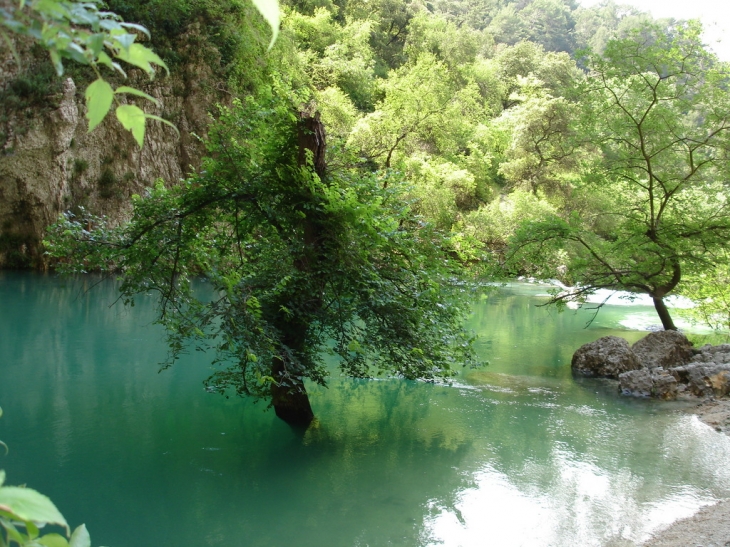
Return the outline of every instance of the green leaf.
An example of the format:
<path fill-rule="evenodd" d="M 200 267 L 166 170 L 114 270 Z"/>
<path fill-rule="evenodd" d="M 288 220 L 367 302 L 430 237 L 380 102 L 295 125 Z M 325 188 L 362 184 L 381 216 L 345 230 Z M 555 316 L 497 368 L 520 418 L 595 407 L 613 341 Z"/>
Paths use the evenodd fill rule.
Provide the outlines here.
<path fill-rule="evenodd" d="M 115 94 L 126 93 L 141 97 L 146 99 L 154 103 L 154 104 L 159 105 L 159 101 L 150 95 L 139 90 L 128 86 L 120 86 L 115 90 Z"/>
<path fill-rule="evenodd" d="M 20 545 L 24 544 L 26 539 L 24 535 L 20 533 L 14 525 L 14 524 L 7 520 L 0 517 L 0 525 L 6 530 L 8 537 L 9 541 L 14 541 Z"/>
<path fill-rule="evenodd" d="M 94 34 L 87 39 L 87 43 L 89 48 L 93 53 L 95 57 L 98 57 L 103 50 L 106 36 L 102 33 Z"/>
<path fill-rule="evenodd" d="M 64 69 L 60 54 L 55 50 L 51 49 L 50 52 L 51 59 L 57 74 L 59 77 L 63 75 Z"/>
<path fill-rule="evenodd" d="M 39 539 L 35 542 L 46 547 L 69 547 L 69 542 L 64 537 L 59 534 L 55 533 L 47 534 L 39 538 Z"/>
<path fill-rule="evenodd" d="M 122 33 L 113 33 L 112 39 L 117 42 L 122 51 L 129 51 L 134 44 L 136 38 L 136 34 Z"/>
<path fill-rule="evenodd" d="M 87 105 L 87 112 L 86 116 L 89 121 L 89 127 L 88 131 L 91 132 L 106 116 L 111 106 L 113 100 L 114 92 L 110 84 L 103 79 L 99 78 L 87 87 L 85 94 Z"/>
<path fill-rule="evenodd" d="M 70 538 L 69 547 L 91 547 L 91 543 L 90 536 L 84 524 L 82 524 L 75 529 Z"/>
<path fill-rule="evenodd" d="M 99 24 L 101 28 L 105 30 L 110 32 L 116 30 L 123 30 L 121 26 L 117 21 L 110 19 L 102 19 Z"/>
<path fill-rule="evenodd" d="M 0 470 L 0 488 L 4 484 L 6 476 L 6 474 L 4 470 Z"/>
<path fill-rule="evenodd" d="M 169 70 L 167 66 L 161 58 L 148 48 L 138 43 L 133 43 L 126 49 L 121 49 L 117 55 L 118 58 L 143 70 L 152 77 L 154 74 L 154 69 L 151 64 L 156 64 L 164 68 L 169 75 Z"/>
<path fill-rule="evenodd" d="M 90 64 L 88 59 L 86 58 L 84 49 L 80 46 L 74 42 L 70 42 L 66 48 L 64 53 L 72 59 L 80 64 L 85 65 Z"/>
<path fill-rule="evenodd" d="M 58 524 L 69 530 L 68 524 L 56 507 L 48 497 L 34 490 L 28 488 L 12 487 L 0 487 L 0 510 L 7 511 L 20 520 L 33 522 Z"/>
<path fill-rule="evenodd" d="M 31 521 L 27 521 L 23 524 L 25 524 L 26 530 L 29 538 L 32 540 L 38 537 L 39 535 L 39 528 Z"/>
<path fill-rule="evenodd" d="M 116 116 L 124 128 L 131 131 L 140 148 L 143 146 L 145 130 L 146 115 L 140 108 L 133 105 L 121 105 L 116 110 Z"/>
<path fill-rule="evenodd" d="M 271 27 L 272 31 L 272 38 L 268 49 L 270 50 L 275 42 L 278 35 L 280 23 L 280 14 L 279 5 L 277 0 L 253 0 L 254 5 Z"/>
<path fill-rule="evenodd" d="M 124 28 L 136 30 L 141 32 L 147 36 L 149 38 L 151 37 L 149 32 L 147 28 L 143 26 L 138 24 L 125 22 L 120 22 L 120 26 Z"/>

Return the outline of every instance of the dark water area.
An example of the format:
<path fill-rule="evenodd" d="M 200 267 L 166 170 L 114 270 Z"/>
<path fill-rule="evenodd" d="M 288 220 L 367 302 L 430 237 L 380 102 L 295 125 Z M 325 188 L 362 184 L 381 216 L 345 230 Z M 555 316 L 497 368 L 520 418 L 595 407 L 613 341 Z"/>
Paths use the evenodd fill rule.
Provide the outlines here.
<path fill-rule="evenodd" d="M 388 379 L 367 381 L 333 377 L 328 389 L 312 387 L 311 398 L 318 422 L 303 434 L 293 431 L 261 403 L 207 393 L 201 383 L 212 371 L 208 356 L 194 351 L 168 370 L 157 372 L 167 353 L 160 328 L 154 325 L 154 299 L 142 297 L 133 309 L 117 305 L 114 282 L 17 273 L 0 273 L 0 437 L 11 449 L 0 461 L 10 484 L 26 484 L 50 496 L 73 527 L 85 521 L 95 545 L 115 547 L 244 545 L 249 546 L 605 546 L 636 545 L 654 530 L 730 494 L 730 440 L 666 404 L 618 397 L 612 384 L 598 380 L 574 381 L 568 368 L 572 352 L 582 344 L 611 333 L 635 341 L 646 333 L 632 328 L 652 313 L 643 306 L 606 306 L 587 330 L 588 311 L 558 313 L 534 305 L 544 300 L 545 287 L 518 283 L 476 296 L 470 326 L 479 335 L 478 352 L 491 363 L 479 370 L 465 370 L 450 386 Z"/>

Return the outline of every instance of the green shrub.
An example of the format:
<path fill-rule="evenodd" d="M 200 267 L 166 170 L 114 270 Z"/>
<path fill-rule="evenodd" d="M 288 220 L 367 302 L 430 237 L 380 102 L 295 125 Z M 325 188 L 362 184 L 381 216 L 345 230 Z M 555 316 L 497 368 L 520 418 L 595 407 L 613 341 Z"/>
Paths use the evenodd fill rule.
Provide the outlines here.
<path fill-rule="evenodd" d="M 97 183 L 101 198 L 108 199 L 119 195 L 118 181 L 116 176 L 112 170 L 108 167 L 102 168 L 102 170 Z"/>

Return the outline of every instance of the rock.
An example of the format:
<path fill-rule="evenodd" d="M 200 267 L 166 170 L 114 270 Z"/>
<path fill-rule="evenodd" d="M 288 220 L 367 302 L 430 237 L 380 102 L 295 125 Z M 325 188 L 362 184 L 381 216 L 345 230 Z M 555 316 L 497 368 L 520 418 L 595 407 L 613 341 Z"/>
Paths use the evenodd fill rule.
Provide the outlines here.
<path fill-rule="evenodd" d="M 641 368 L 641 364 L 625 339 L 614 336 L 607 336 L 580 347 L 573 355 L 571 366 L 573 373 L 586 376 L 606 377 L 616 379 L 621 373 Z"/>
<path fill-rule="evenodd" d="M 619 379 L 619 391 L 624 395 L 674 400 L 680 394 L 685 398 L 690 396 L 706 398 L 730 396 L 730 343 L 716 346 L 707 345 L 695 350 L 683 334 L 675 331 L 664 331 L 651 333 L 630 347 L 624 339 L 612 336 L 601 338 L 578 349 L 573 356 L 572 369 L 574 374 Z"/>
<path fill-rule="evenodd" d="M 713 346 L 708 344 L 697 350 L 695 350 L 695 354 L 690 361 L 693 363 L 698 363 L 702 362 L 707 363 L 726 364 L 730 364 L 730 344 L 722 344 L 717 346 Z"/>
<path fill-rule="evenodd" d="M 664 331 L 653 332 L 636 342 L 631 348 L 643 367 L 651 369 L 661 367 L 667 369 L 683 365 L 689 362 L 693 355 L 692 345 L 685 335 L 677 331 L 668 330 Z"/>
<path fill-rule="evenodd" d="M 130 74 L 129 84 L 153 96 L 160 104 L 147 103 L 144 107 L 145 113 L 165 117 L 179 129 L 179 137 L 165 124 L 147 123 L 144 148 L 140 149 L 129 132 L 115 118 L 113 113 L 89 134 L 83 87 L 68 77 L 61 82 L 60 93 L 55 92 L 55 84 L 48 87 L 43 106 L 28 108 L 15 106 L 17 101 L 3 101 L 0 105 L 0 268 L 44 268 L 48 261 L 42 243 L 47 225 L 57 221 L 61 213 L 82 206 L 93 214 L 106 216 L 112 225 L 122 224 L 132 216 L 131 195 L 142 195 L 158 179 L 163 179 L 166 185 L 174 185 L 199 166 L 206 147 L 198 136 L 205 137 L 216 104 L 228 104 L 231 96 L 223 83 L 216 59 L 218 49 L 207 41 L 197 22 L 175 38 L 174 48 L 185 61 L 176 66 L 170 77 L 149 82 L 138 72 Z M 16 63 L 8 48 L 0 48 L 0 80 L 4 89 L 9 90 L 12 82 L 32 72 L 48 55 L 35 55 L 32 41 L 19 39 L 14 46 L 23 63 Z"/>
<path fill-rule="evenodd" d="M 694 395 L 699 397 L 724 396 L 730 394 L 730 364 L 704 363 L 700 362 L 686 365 L 682 367 L 677 367 L 671 370 L 672 373 L 679 383 L 686 384 L 689 392 Z"/>
<path fill-rule="evenodd" d="M 621 394 L 629 396 L 648 397 L 652 396 L 653 386 L 651 372 L 647 369 L 638 369 L 621 373 L 618 378 L 619 382 L 619 389 Z"/>
<path fill-rule="evenodd" d="M 697 350 L 689 363 L 679 367 L 674 367 L 670 371 L 679 383 L 687 386 L 687 391 L 693 395 L 700 397 L 720 397 L 730 394 L 730 343 L 716 346 L 707 345 Z"/>
<path fill-rule="evenodd" d="M 644 368 L 637 370 L 629 371 L 619 375 L 619 386 L 620 392 L 624 395 L 647 397 L 654 397 L 666 400 L 671 400 L 676 399 L 678 391 L 678 383 L 676 378 L 667 371 L 661 368 L 649 369 Z"/>
<path fill-rule="evenodd" d="M 652 372 L 653 387 L 652 396 L 666 400 L 673 400 L 677 398 L 678 390 L 678 383 L 675 377 L 669 372 L 662 369 L 654 369 Z"/>

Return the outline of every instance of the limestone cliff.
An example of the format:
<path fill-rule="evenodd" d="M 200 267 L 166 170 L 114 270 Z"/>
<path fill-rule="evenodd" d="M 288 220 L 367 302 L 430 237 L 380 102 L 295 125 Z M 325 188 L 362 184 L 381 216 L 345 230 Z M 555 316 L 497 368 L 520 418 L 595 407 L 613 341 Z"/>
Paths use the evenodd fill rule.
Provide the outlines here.
<path fill-rule="evenodd" d="M 76 85 L 73 77 L 64 77 L 40 92 L 32 77 L 43 63 L 29 45 L 20 48 L 24 61 L 20 68 L 9 51 L 0 50 L 0 86 L 6 98 L 0 106 L 0 268 L 43 268 L 45 264 L 40 243 L 46 226 L 55 221 L 62 212 L 82 206 L 94 213 L 106 215 L 115 222 L 122 222 L 130 214 L 130 195 L 143 193 L 158 177 L 172 185 L 199 163 L 203 149 L 195 135 L 203 136 L 216 103 L 226 102 L 225 83 L 217 79 L 215 67 L 217 51 L 206 47 L 194 28 L 179 39 L 180 62 L 171 67 L 171 75 L 149 82 L 144 75 L 131 73 L 129 84 L 145 91 L 160 101 L 160 107 L 140 104 L 147 112 L 161 116 L 175 124 L 181 133 L 179 139 L 170 128 L 157 122 L 149 122 L 144 147 L 140 150 L 129 133 L 111 115 L 91 133 L 87 132 L 83 91 L 88 79 Z M 25 95 L 36 94 L 32 102 Z"/>

